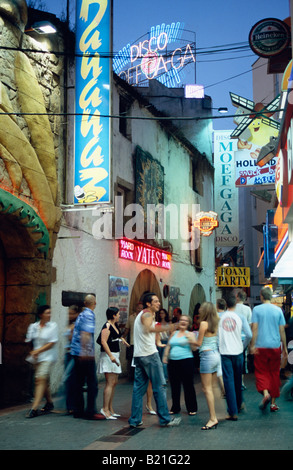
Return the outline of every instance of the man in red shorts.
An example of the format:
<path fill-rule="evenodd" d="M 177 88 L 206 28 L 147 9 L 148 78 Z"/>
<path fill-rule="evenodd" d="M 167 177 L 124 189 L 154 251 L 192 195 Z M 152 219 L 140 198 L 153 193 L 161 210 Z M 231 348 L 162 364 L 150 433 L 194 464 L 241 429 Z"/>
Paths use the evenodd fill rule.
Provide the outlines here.
<path fill-rule="evenodd" d="M 259 406 L 263 411 L 271 401 L 270 410 L 276 412 L 279 408 L 276 404 L 276 400 L 280 395 L 280 372 L 281 352 L 285 357 L 288 356 L 286 343 L 285 328 L 285 319 L 282 310 L 275 305 L 271 304 L 272 292 L 268 286 L 261 289 L 260 297 L 263 304 L 254 307 L 251 320 L 253 337 L 251 343 L 250 351 L 254 356 L 256 387 L 258 391 L 263 394 L 263 398 Z M 281 350 L 281 341 L 283 345 L 283 350 Z"/>

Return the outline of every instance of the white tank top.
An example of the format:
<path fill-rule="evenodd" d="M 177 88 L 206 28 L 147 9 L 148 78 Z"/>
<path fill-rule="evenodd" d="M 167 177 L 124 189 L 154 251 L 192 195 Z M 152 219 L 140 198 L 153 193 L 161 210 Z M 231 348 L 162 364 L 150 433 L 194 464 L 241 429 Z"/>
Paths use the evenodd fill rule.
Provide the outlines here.
<path fill-rule="evenodd" d="M 134 332 L 133 336 L 134 342 L 134 357 L 148 356 L 153 354 L 157 352 L 156 343 L 156 337 L 155 333 L 146 332 L 143 324 L 141 318 L 144 312 L 145 311 L 141 311 L 137 316 L 134 323 Z M 153 326 L 155 323 L 153 321 Z"/>

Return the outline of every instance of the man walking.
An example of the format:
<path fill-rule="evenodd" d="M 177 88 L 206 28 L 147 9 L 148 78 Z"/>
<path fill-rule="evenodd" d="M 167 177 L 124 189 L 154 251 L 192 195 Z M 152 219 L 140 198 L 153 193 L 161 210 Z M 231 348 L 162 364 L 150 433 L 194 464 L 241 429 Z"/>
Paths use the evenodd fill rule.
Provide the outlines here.
<path fill-rule="evenodd" d="M 94 310 L 96 306 L 96 299 L 94 295 L 86 295 L 84 302 L 85 307 L 78 317 L 76 321 L 73 333 L 71 345 L 71 354 L 74 358 L 75 363 L 76 381 L 75 406 L 74 418 L 99 419 L 105 419 L 105 417 L 96 413 L 96 401 L 98 386 L 95 359 L 95 345 L 94 341 L 95 325 L 95 317 Z M 83 387 L 86 382 L 87 386 L 87 408 L 84 414 L 84 408 Z"/>
<path fill-rule="evenodd" d="M 235 312 L 238 314 L 242 315 L 246 318 L 249 325 L 250 326 L 251 325 L 251 321 L 252 313 L 251 308 L 243 303 L 246 301 L 247 297 L 246 293 L 242 290 L 237 292 L 236 299 L 237 302 Z M 246 388 L 244 382 L 244 375 L 249 373 L 248 372 L 247 359 L 248 352 L 246 347 L 243 352 L 243 366 L 242 385 L 242 389 L 245 390 Z M 242 334 L 242 339 L 244 339 L 244 337 Z"/>
<path fill-rule="evenodd" d="M 158 297 L 153 293 L 147 293 L 143 299 L 143 310 L 137 315 L 134 325 L 134 359 L 135 371 L 132 401 L 131 417 L 129 419 L 129 423 L 131 427 L 136 427 L 142 425 L 143 396 L 146 393 L 149 381 L 151 381 L 153 393 L 157 408 L 157 413 L 159 420 L 161 426 L 171 426 L 179 424 L 182 419 L 178 418 L 170 419 L 166 396 L 166 383 L 164 375 L 163 368 L 156 345 L 156 333 L 164 331 L 174 331 L 174 325 L 169 325 L 165 326 L 159 325 L 155 325 L 155 313 L 160 309 L 160 303 Z"/>
<path fill-rule="evenodd" d="M 242 404 L 242 387 L 243 351 L 247 346 L 252 337 L 252 333 L 245 317 L 240 314 L 236 314 L 235 310 L 236 304 L 236 297 L 232 296 L 227 299 L 227 311 L 221 317 L 219 325 L 219 349 L 221 356 L 222 368 L 224 385 L 226 396 L 228 415 L 225 419 L 236 421 Z M 244 340 L 242 343 L 242 331 L 244 334 Z"/>
<path fill-rule="evenodd" d="M 270 410 L 273 412 L 280 408 L 276 405 L 276 400 L 280 395 L 280 378 L 281 348 L 281 341 L 283 345 L 283 353 L 284 357 L 288 356 L 285 331 L 285 319 L 282 310 L 275 305 L 271 304 L 272 292 L 268 286 L 261 289 L 260 296 L 262 304 L 254 307 L 252 314 L 252 328 L 253 336 L 251 344 L 251 353 L 254 354 L 254 360 L 256 384 L 257 391 L 264 396 L 259 406 L 263 411 L 271 401 Z"/>

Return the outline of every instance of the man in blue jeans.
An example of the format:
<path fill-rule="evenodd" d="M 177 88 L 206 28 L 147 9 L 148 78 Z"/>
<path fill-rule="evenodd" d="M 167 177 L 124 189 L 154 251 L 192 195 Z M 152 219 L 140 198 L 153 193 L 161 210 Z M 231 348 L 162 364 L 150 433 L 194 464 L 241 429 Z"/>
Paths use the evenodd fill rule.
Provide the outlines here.
<path fill-rule="evenodd" d="M 219 325 L 219 349 L 221 356 L 223 379 L 226 397 L 228 413 L 226 419 L 236 421 L 242 404 L 242 381 L 243 359 L 243 351 L 248 345 L 252 337 L 252 333 L 246 318 L 242 315 L 235 312 L 236 304 L 236 297 L 232 296 L 227 299 L 227 309 L 221 317 Z M 243 334 L 243 342 L 242 339 L 242 332 Z"/>
<path fill-rule="evenodd" d="M 172 426 L 180 424 L 181 418 L 176 418 L 170 419 L 166 396 L 166 383 L 164 375 L 163 368 L 156 345 L 156 333 L 164 331 L 172 331 L 177 327 L 173 325 L 164 326 L 160 325 L 155 325 L 155 313 L 160 309 L 160 303 L 158 297 L 153 293 L 147 293 L 143 299 L 143 309 L 137 316 L 135 320 L 133 337 L 134 343 L 134 356 L 135 373 L 132 400 L 131 416 L 129 420 L 130 427 L 136 427 L 142 425 L 143 397 L 146 393 L 149 381 L 151 381 L 153 393 L 157 408 L 157 413 L 159 420 L 160 426 Z"/>

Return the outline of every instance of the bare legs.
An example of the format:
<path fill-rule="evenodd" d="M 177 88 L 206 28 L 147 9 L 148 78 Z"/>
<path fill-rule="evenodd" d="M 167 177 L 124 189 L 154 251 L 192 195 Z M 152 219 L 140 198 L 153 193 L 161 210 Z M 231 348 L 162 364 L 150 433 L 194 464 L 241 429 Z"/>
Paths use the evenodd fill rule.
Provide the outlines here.
<path fill-rule="evenodd" d="M 218 423 L 215 410 L 215 403 L 213 389 L 213 385 L 216 380 L 217 380 L 216 373 L 210 374 L 212 373 L 204 373 L 206 374 L 201 374 L 201 379 L 203 391 L 205 395 L 206 398 L 209 411 L 210 417 L 209 421 L 208 421 L 206 426 L 210 427 Z"/>
<path fill-rule="evenodd" d="M 45 398 L 48 403 L 52 403 L 51 393 L 50 390 L 49 379 L 48 379 L 44 377 L 39 377 L 35 379 L 35 391 L 34 400 L 32 406 L 32 410 L 37 410 L 43 397 L 45 397 Z"/>
<path fill-rule="evenodd" d="M 152 395 L 153 397 L 152 386 L 151 381 L 149 381 L 149 382 L 146 394 L 147 396 L 147 402 L 146 407 L 148 412 L 153 412 L 155 413 L 152 406 Z"/>
<path fill-rule="evenodd" d="M 111 414 L 114 414 L 113 405 L 113 401 L 115 389 L 118 382 L 118 374 L 114 373 L 105 373 L 106 383 L 105 390 L 104 388 L 103 403 L 103 410 L 106 416 L 111 416 Z"/>

